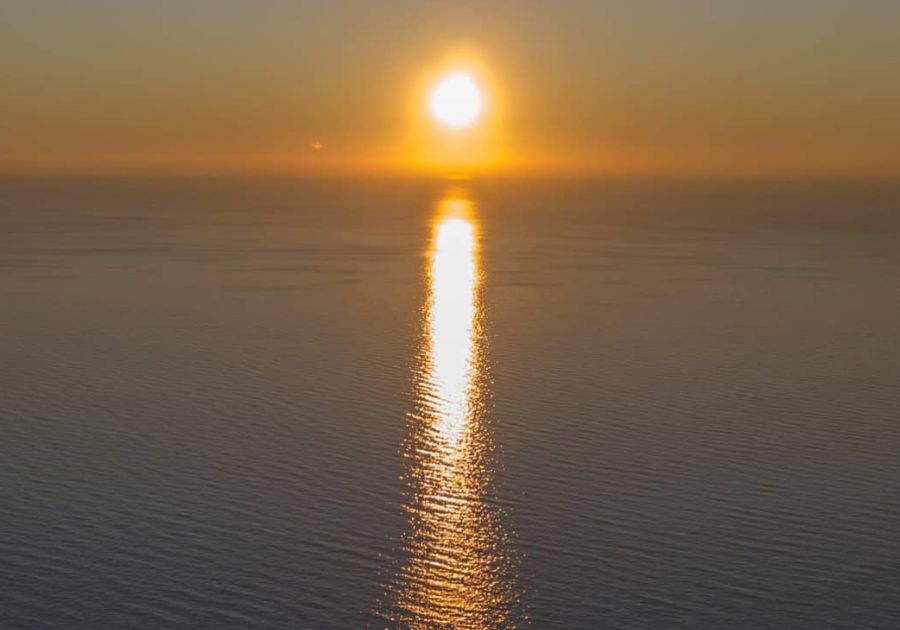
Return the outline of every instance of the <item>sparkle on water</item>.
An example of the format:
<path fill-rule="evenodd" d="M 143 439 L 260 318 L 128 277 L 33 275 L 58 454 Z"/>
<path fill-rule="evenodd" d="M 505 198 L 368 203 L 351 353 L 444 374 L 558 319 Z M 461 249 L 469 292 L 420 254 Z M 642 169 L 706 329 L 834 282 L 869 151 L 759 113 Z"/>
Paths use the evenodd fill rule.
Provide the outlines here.
<path fill-rule="evenodd" d="M 404 542 L 406 561 L 390 588 L 393 596 L 390 618 L 408 628 L 495 628 L 515 625 L 516 590 L 513 579 L 513 560 L 497 506 L 490 499 L 492 448 L 483 405 L 487 392 L 479 295 L 480 279 L 477 226 L 471 202 L 462 195 L 448 196 L 439 204 L 428 259 L 428 294 L 423 323 L 423 350 L 416 376 L 417 411 L 411 415 L 411 436 L 408 444 L 409 530 Z"/>

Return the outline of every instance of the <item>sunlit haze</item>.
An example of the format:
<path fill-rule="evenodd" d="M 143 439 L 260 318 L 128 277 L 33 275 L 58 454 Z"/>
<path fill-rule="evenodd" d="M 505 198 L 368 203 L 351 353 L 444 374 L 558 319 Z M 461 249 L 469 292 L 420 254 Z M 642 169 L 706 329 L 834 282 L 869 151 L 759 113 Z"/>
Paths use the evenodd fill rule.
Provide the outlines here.
<path fill-rule="evenodd" d="M 471 168 L 485 171 L 596 174 L 884 175 L 900 173 L 900 91 L 895 61 L 900 55 L 900 3 L 875 0 L 850 4 L 836 0 L 775 2 L 619 2 L 572 0 L 565 2 L 332 2 L 192 3 L 189 10 L 175 3 L 45 2 L 9 0 L 0 12 L 0 70 L 5 78 L 0 106 L 0 171 L 268 171 L 299 174 L 438 171 Z M 462 101 L 437 87 L 440 79 L 464 70 L 485 99 L 482 109 L 469 83 Z M 464 87 L 460 77 L 446 89 Z"/>

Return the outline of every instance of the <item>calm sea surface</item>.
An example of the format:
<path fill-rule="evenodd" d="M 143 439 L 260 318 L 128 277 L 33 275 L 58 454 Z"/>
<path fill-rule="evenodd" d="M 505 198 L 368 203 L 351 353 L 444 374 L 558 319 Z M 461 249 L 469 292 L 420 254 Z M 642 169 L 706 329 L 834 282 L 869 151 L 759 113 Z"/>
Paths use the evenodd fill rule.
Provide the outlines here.
<path fill-rule="evenodd" d="M 428 628 L 803 629 L 900 629 L 900 184 L 454 181 L 310 182 L 252 179 L 29 179 L 0 179 L 0 629 L 221 629 Z"/>

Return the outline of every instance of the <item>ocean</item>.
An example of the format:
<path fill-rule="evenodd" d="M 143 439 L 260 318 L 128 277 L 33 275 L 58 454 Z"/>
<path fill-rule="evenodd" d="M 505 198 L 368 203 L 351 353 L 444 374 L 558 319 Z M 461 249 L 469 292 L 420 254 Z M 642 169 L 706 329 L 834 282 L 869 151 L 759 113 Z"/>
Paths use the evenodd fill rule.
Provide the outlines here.
<path fill-rule="evenodd" d="M 298 629 L 354 628 L 884 629 L 900 628 L 900 182 L 455 179 L 312 180 L 252 177 L 44 177 L 0 178 L 0 627 L 7 629 Z"/>

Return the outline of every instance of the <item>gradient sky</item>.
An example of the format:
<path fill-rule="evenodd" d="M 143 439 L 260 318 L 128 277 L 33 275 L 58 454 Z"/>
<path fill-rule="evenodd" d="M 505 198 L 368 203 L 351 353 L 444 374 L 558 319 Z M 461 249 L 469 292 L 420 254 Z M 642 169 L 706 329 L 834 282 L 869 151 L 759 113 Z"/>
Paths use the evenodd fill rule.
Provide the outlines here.
<path fill-rule="evenodd" d="M 900 3 L 895 0 L 671 1 L 604 2 L 600 0 L 524 1 L 262 1 L 4 0 L 0 12 L 0 170 L 196 170 L 255 169 L 306 172 L 436 168 L 465 156 L 477 168 L 595 173 L 898 175 L 900 169 Z M 491 108 L 481 125 L 461 139 L 431 125 L 421 106 L 424 85 L 451 62 L 470 62 L 487 87 Z M 312 151 L 312 141 L 322 141 L 324 150 Z"/>

